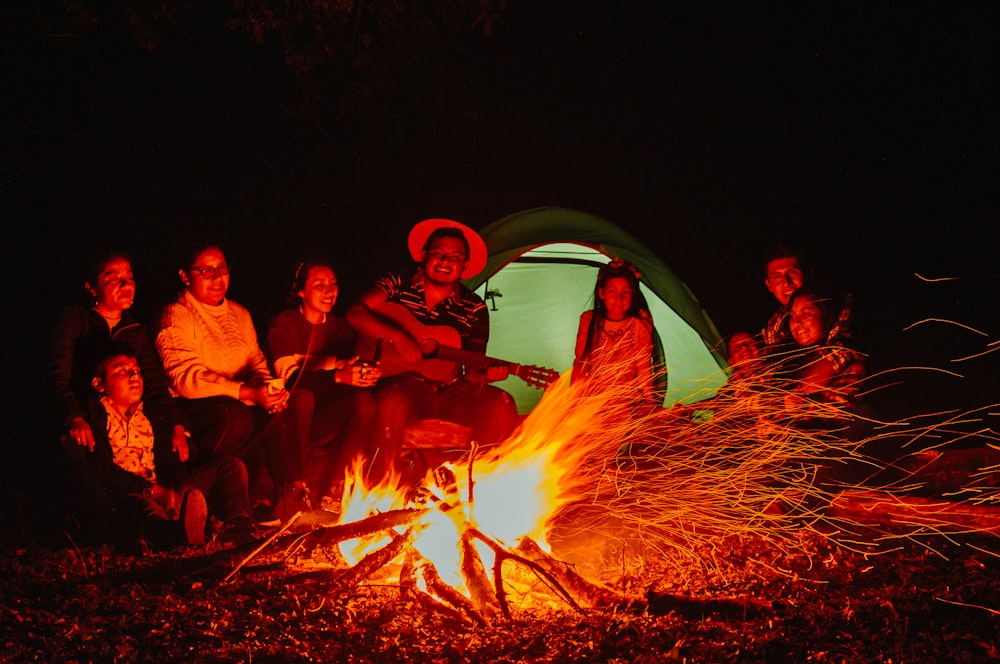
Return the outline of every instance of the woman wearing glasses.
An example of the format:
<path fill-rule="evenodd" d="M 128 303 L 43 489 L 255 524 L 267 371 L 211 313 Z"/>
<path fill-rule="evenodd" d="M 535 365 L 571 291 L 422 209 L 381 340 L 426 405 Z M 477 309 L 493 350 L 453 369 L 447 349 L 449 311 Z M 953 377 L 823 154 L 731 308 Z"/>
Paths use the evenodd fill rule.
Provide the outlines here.
<path fill-rule="evenodd" d="M 304 477 L 301 444 L 297 437 L 294 421 L 285 412 L 289 395 L 283 386 L 277 385 L 261 349 L 249 310 L 226 298 L 232 273 L 221 248 L 216 243 L 203 243 L 190 250 L 179 276 L 184 287 L 177 301 L 166 307 L 156 341 L 156 346 L 175 395 L 179 397 L 197 439 L 217 441 L 213 449 L 194 450 L 193 453 L 215 456 L 237 454 L 247 460 L 252 472 L 261 446 L 275 490 L 271 501 L 276 519 L 283 521 L 296 512 L 310 509 Z"/>

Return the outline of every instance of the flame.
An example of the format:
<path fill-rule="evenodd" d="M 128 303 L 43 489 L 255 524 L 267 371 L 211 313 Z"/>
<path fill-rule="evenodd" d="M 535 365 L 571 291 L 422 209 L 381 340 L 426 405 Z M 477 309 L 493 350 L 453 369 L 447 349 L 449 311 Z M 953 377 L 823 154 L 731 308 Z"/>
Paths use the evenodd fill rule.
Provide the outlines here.
<path fill-rule="evenodd" d="M 462 587 L 460 533 L 472 526 L 510 549 L 524 536 L 544 544 L 550 520 L 565 506 L 590 493 L 595 475 L 592 460 L 612 457 L 621 441 L 621 426 L 610 426 L 624 411 L 610 407 L 618 396 L 612 391 L 590 394 L 580 385 L 570 385 L 568 374 L 549 387 L 545 395 L 519 428 L 497 448 L 477 456 L 473 442 L 473 453 L 465 465 L 447 465 L 437 472 L 430 471 L 423 485 L 424 498 L 438 507 L 423 516 L 412 546 L 436 567 L 443 579 Z M 399 489 L 400 476 L 388 477 L 377 486 L 365 489 L 363 466 L 359 460 L 348 473 L 341 515 L 344 522 L 359 520 L 377 512 L 403 508 L 415 497 L 411 492 Z M 345 559 L 351 564 L 389 541 L 390 535 L 346 542 L 341 548 Z M 492 566 L 494 552 L 478 543 L 476 548 L 485 566 Z"/>

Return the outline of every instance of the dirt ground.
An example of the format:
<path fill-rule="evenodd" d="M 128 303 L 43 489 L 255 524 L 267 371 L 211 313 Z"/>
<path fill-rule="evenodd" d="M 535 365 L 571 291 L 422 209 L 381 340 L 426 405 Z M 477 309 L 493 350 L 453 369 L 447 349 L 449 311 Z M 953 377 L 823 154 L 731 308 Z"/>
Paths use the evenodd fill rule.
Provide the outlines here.
<path fill-rule="evenodd" d="M 345 566 L 321 547 L 307 547 L 285 557 L 293 536 L 284 534 L 233 574 L 258 543 L 227 549 L 212 541 L 197 549 L 131 553 L 104 546 L 78 546 L 64 533 L 34 531 L 24 518 L 9 520 L 0 565 L 2 661 L 7 662 L 744 662 L 982 662 L 1000 658 L 1000 561 L 997 537 L 986 534 L 915 542 L 902 539 L 875 555 L 850 550 L 815 532 L 794 549 L 781 551 L 757 537 L 732 538 L 694 556 L 678 557 L 667 551 L 632 553 L 621 569 L 587 570 L 589 580 L 603 584 L 613 601 L 575 608 L 543 590 L 510 595 L 510 618 L 499 615 L 479 621 L 377 573 L 345 584 Z M 10 513 L 25 516 L 23 497 L 6 490 Z"/>

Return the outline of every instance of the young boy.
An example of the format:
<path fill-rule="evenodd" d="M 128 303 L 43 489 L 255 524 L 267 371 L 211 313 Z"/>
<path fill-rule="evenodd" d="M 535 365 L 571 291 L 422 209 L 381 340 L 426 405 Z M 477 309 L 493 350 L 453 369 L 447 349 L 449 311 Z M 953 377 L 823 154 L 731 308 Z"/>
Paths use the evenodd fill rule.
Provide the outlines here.
<path fill-rule="evenodd" d="M 252 534 L 246 468 L 236 457 L 227 457 L 187 470 L 180 463 L 187 456 L 186 443 L 179 444 L 172 438 L 167 415 L 147 406 L 143 400 L 143 380 L 135 354 L 128 345 L 115 344 L 96 366 L 91 384 L 99 396 L 90 403 L 90 421 L 94 423 L 95 445 L 89 461 L 96 474 L 98 499 L 113 511 L 114 528 L 135 531 L 160 547 L 176 544 L 182 531 L 188 545 L 204 544 L 208 507 L 205 496 L 210 496 L 226 524 L 225 535 L 235 539 Z"/>

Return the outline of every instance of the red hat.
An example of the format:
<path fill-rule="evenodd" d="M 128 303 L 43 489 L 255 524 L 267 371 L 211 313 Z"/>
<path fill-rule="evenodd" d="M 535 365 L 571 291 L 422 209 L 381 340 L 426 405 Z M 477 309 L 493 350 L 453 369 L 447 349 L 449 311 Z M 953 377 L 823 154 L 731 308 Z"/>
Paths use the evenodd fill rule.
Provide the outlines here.
<path fill-rule="evenodd" d="M 480 273 L 486 265 L 488 253 L 485 243 L 479 234 L 468 226 L 456 221 L 440 218 L 422 220 L 412 228 L 409 234 L 408 247 L 411 255 L 417 263 L 423 261 L 423 250 L 429 236 L 439 228 L 451 227 L 460 229 L 469 244 L 470 254 L 465 268 L 461 275 L 461 279 L 468 279 Z"/>

